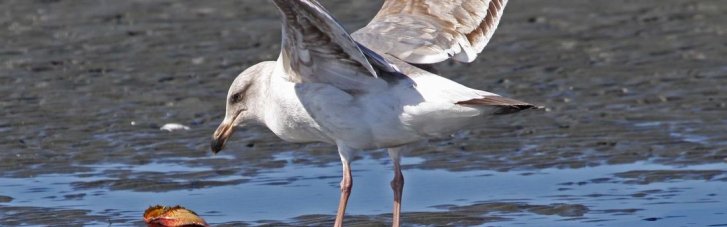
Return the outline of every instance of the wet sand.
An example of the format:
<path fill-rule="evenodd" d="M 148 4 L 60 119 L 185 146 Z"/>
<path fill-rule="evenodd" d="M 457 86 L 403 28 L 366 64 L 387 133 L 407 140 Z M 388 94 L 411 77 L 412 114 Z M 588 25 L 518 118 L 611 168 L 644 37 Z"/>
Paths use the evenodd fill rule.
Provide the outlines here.
<path fill-rule="evenodd" d="M 279 49 L 279 16 L 271 4 L 264 1 L 124 1 L 0 0 L 0 151 L 0 225 L 51 224 L 139 225 L 145 206 L 163 202 L 192 203 L 212 224 L 259 224 L 315 225 L 332 223 L 339 172 L 319 172 L 337 169 L 338 157 L 332 145 L 284 143 L 262 127 L 240 130 L 222 154 L 212 157 L 208 152 L 208 138 L 223 116 L 226 89 L 237 74 L 256 62 L 276 59 Z M 451 138 L 432 140 L 430 147 L 404 155 L 411 161 L 404 172 L 423 177 L 443 171 L 451 176 L 429 179 L 429 186 L 445 192 L 455 186 L 438 184 L 474 173 L 485 183 L 510 174 L 531 182 L 521 187 L 552 187 L 552 193 L 535 196 L 524 193 L 502 202 L 508 187 L 461 198 L 470 200 L 442 202 L 414 195 L 422 194 L 407 177 L 404 222 L 415 225 L 644 225 L 674 223 L 705 225 L 727 224 L 725 190 L 727 147 L 727 82 L 726 1 L 651 0 L 614 2 L 591 0 L 546 1 L 524 0 L 509 3 L 497 34 L 473 64 L 443 63 L 438 66 L 442 74 L 466 85 L 545 106 L 549 109 L 493 118 L 490 127 L 458 134 Z M 297 212 L 278 218 L 234 211 L 236 206 L 214 207 L 226 198 L 213 195 L 223 191 L 230 194 L 259 186 L 262 191 L 236 195 L 248 199 L 276 187 L 290 199 L 304 199 L 307 192 L 330 196 L 296 206 Z M 355 184 L 350 224 L 373 225 L 388 223 L 390 191 L 366 191 L 364 184 Z M 350 32 L 366 24 L 382 3 L 375 1 L 336 1 L 322 1 Z M 359 163 L 353 162 L 354 179 L 371 177 L 385 190 L 389 179 L 386 152 L 374 151 L 358 153 Z M 603 205 L 603 198 L 639 201 L 622 208 Z M 158 128 L 172 122 L 190 126 L 190 131 L 165 132 Z M 545 174 L 563 178 L 553 182 L 538 182 Z M 602 185 L 586 195 L 580 185 Z M 575 174 L 585 175 L 581 181 L 568 180 Z M 647 204 L 656 198 L 659 209 Z M 366 175 L 381 171 L 379 178 Z M 675 209 L 679 215 L 661 211 Z M 251 208 L 253 212 L 275 212 Z M 687 194 L 702 193 L 694 199 Z M 103 201 L 128 201 L 107 204 Z"/>

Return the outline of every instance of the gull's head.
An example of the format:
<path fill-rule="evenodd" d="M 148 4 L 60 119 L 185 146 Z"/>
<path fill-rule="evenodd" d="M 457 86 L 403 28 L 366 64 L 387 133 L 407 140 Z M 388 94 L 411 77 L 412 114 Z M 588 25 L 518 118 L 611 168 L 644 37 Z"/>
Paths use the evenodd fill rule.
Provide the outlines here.
<path fill-rule="evenodd" d="M 226 111 L 225 118 L 213 134 L 211 144 L 211 151 L 217 153 L 222 150 L 226 142 L 234 132 L 236 127 L 243 126 L 252 120 L 256 119 L 254 111 L 260 101 L 257 99 L 261 98 L 259 94 L 260 86 L 261 81 L 259 79 L 264 69 L 264 64 L 261 63 L 249 68 L 240 74 L 233 82 L 228 91 L 226 102 Z"/>

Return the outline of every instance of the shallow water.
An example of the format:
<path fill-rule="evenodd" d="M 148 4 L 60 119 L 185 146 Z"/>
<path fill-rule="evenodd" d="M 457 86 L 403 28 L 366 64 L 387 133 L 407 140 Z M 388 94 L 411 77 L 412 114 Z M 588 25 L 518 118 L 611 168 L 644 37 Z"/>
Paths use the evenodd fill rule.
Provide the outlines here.
<path fill-rule="evenodd" d="M 678 167 L 640 162 L 630 164 L 606 165 L 576 169 L 560 169 L 550 168 L 531 171 L 516 171 L 500 172 L 488 170 L 455 172 L 443 170 L 426 170 L 411 168 L 422 163 L 420 158 L 403 159 L 407 180 L 404 199 L 406 213 L 421 212 L 463 214 L 474 212 L 480 215 L 497 217 L 494 225 L 573 226 L 591 223 L 605 226 L 624 225 L 644 225 L 646 221 L 667 221 L 670 225 L 701 226 L 725 224 L 725 199 L 724 192 L 727 188 L 727 163 L 721 163 Z M 158 163 L 139 166 L 116 165 L 91 167 L 95 171 L 76 175 L 53 174 L 32 178 L 0 178 L 5 195 L 14 199 L 5 205 L 17 207 L 58 207 L 92 211 L 86 215 L 104 216 L 113 213 L 112 223 L 121 223 L 125 220 L 134 220 L 141 216 L 143 209 L 152 201 L 163 204 L 184 204 L 200 213 L 211 223 L 243 222 L 256 223 L 265 220 L 277 220 L 294 223 L 304 215 L 315 213 L 332 213 L 338 199 L 339 165 L 314 166 L 294 163 L 294 155 L 292 151 L 275 155 L 276 160 L 285 161 L 285 167 L 266 170 L 253 177 L 217 177 L 209 180 L 226 180 L 245 179 L 244 183 L 234 185 L 155 192 L 127 190 L 101 190 L 97 188 L 79 189 L 67 184 L 107 179 L 96 175 L 109 170 L 126 170 L 136 173 L 203 172 L 211 169 Z M 389 212 L 392 197 L 387 182 L 391 175 L 388 160 L 367 157 L 355 162 L 354 169 L 355 189 L 350 201 L 349 215 L 377 215 Z"/>
<path fill-rule="evenodd" d="M 141 214 L 150 204 L 183 205 L 196 211 L 214 225 L 331 225 L 337 202 L 341 166 L 333 146 L 316 144 L 300 145 L 284 143 L 263 128 L 247 128 L 237 132 L 225 151 L 215 156 L 208 154 L 208 139 L 223 116 L 225 91 L 238 72 L 259 61 L 275 59 L 279 48 L 279 17 L 270 3 L 230 0 L 209 2 L 147 1 L 42 1 L 0 0 L 0 201 L 0 225 L 141 225 Z M 723 193 L 727 184 L 727 64 L 727 45 L 724 41 L 727 1 L 646 0 L 619 4 L 594 0 L 542 1 L 524 0 L 510 2 L 497 34 L 474 64 L 443 63 L 437 66 L 443 75 L 470 86 L 545 106 L 549 109 L 493 118 L 490 126 L 431 141 L 429 146 L 405 154 L 404 222 L 409 225 L 562 226 L 727 226 L 727 202 Z M 392 169 L 385 151 L 358 152 L 354 167 L 354 189 L 348 210 L 347 225 L 385 225 L 390 221 L 391 193 L 388 187 Z M 364 25 L 379 7 L 380 1 L 323 1 L 350 31 Z M 191 129 L 171 132 L 159 130 L 166 123 L 181 123 Z"/>

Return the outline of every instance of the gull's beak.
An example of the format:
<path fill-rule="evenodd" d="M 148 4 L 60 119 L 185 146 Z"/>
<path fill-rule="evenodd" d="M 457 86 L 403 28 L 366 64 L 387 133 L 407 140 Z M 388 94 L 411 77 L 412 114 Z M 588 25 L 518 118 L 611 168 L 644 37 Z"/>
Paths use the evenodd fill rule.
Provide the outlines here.
<path fill-rule="evenodd" d="M 224 147 L 225 143 L 233 133 L 235 129 L 235 128 L 231 122 L 223 121 L 214 133 L 210 144 L 211 150 L 215 154 L 222 150 Z"/>

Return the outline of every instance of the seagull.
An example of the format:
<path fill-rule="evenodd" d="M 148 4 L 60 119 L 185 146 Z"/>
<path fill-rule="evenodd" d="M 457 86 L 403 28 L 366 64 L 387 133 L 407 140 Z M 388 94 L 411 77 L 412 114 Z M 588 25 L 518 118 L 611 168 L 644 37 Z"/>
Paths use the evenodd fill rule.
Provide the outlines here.
<path fill-rule="evenodd" d="M 400 226 L 401 199 L 404 182 L 400 164 L 401 154 L 413 149 L 429 138 L 448 136 L 458 131 L 484 126 L 491 117 L 540 107 L 489 92 L 471 88 L 425 70 L 425 66 L 451 59 L 460 62 L 472 62 L 490 40 L 500 20 L 507 0 L 386 0 L 378 13 L 368 25 L 353 33 L 348 33 L 321 4 L 314 0 L 272 0 L 282 14 L 282 42 L 280 55 L 276 61 L 261 62 L 243 71 L 232 83 L 227 94 L 225 117 L 212 136 L 211 149 L 215 154 L 221 150 L 236 128 L 254 124 L 265 126 L 283 140 L 296 143 L 322 142 L 336 145 L 342 164 L 343 176 L 340 185 L 341 194 L 334 226 L 342 226 L 346 207 L 352 188 L 351 161 L 355 151 L 386 148 L 393 163 L 394 175 L 391 185 L 394 197 L 392 226 Z"/>

